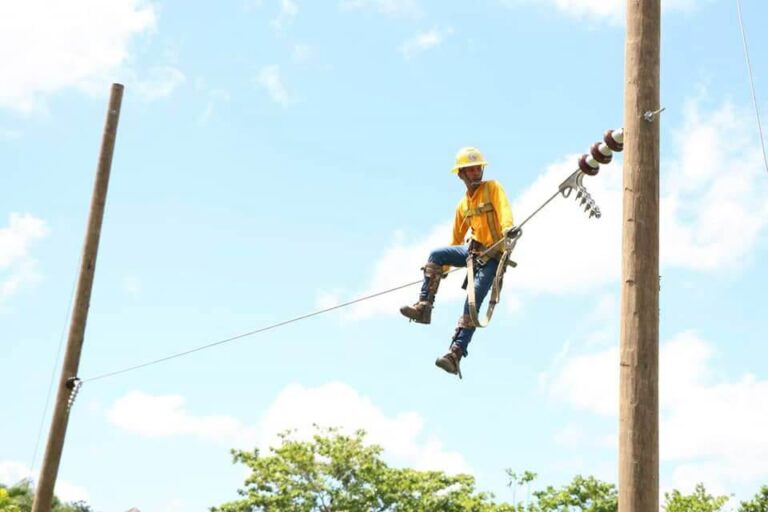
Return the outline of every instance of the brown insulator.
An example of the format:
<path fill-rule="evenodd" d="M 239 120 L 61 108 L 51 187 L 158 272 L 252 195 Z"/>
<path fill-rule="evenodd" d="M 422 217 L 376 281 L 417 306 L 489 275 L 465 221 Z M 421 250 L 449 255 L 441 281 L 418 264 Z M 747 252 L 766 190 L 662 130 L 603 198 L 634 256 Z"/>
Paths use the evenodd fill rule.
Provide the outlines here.
<path fill-rule="evenodd" d="M 623 143 L 619 143 L 614 139 L 612 134 L 612 130 L 607 130 L 604 135 L 604 141 L 609 148 L 613 151 L 617 152 L 621 152 L 623 149 Z"/>
<path fill-rule="evenodd" d="M 612 154 L 606 155 L 599 150 L 599 147 L 601 143 L 597 142 L 592 145 L 590 149 L 590 152 L 592 156 L 598 163 L 603 164 L 609 164 L 612 160 Z"/>
<path fill-rule="evenodd" d="M 584 154 L 578 160 L 579 169 L 585 174 L 591 176 L 597 175 L 599 171 L 599 167 L 591 167 L 587 161 L 588 155 Z"/>

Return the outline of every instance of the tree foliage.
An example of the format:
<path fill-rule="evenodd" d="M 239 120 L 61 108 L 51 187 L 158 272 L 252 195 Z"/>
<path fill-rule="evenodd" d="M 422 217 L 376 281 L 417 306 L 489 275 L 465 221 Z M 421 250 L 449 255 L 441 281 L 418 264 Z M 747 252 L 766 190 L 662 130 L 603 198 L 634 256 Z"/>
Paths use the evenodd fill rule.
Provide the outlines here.
<path fill-rule="evenodd" d="M 717 512 L 721 511 L 726 502 L 729 500 L 729 496 L 715 496 L 708 494 L 703 484 L 699 482 L 691 494 L 685 495 L 676 490 L 665 494 L 665 512 Z"/>
<path fill-rule="evenodd" d="M 0 512 L 31 512 L 34 498 L 34 488 L 29 480 L 22 480 L 22 481 L 10 487 L 0 484 Z M 53 496 L 51 512 L 93 512 L 88 504 L 82 501 L 68 503 L 64 503 L 58 498 Z"/>
<path fill-rule="evenodd" d="M 211 508 L 216 512 L 293 511 L 301 512 L 362 511 L 391 512 L 514 512 L 513 506 L 506 504 L 494 504 L 492 494 L 476 491 L 474 477 L 467 475 L 450 476 L 438 471 L 422 471 L 391 467 L 382 460 L 382 447 L 364 444 L 364 431 L 358 431 L 352 435 L 344 435 L 335 429 L 318 430 L 311 441 L 292 440 L 291 433 L 283 433 L 280 447 L 270 449 L 269 455 L 263 456 L 258 452 L 233 451 L 234 461 L 248 466 L 251 472 L 245 482 L 245 487 L 238 491 L 242 499 Z"/>
<path fill-rule="evenodd" d="M 587 477 L 577 475 L 570 483 L 560 488 L 549 486 L 545 490 L 533 492 L 536 501 L 529 506 L 530 512 L 616 512 L 618 508 L 618 497 L 615 485 L 601 481 L 591 476 Z"/>
<path fill-rule="evenodd" d="M 760 491 L 749 501 L 742 501 L 738 510 L 740 512 L 768 512 L 768 485 L 766 485 L 761 487 Z"/>

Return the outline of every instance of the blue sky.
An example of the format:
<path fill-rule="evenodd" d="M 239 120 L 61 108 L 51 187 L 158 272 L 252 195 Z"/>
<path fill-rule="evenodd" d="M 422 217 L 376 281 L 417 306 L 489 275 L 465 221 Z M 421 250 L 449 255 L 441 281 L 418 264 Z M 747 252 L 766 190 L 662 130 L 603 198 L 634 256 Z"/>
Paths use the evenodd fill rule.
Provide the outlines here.
<path fill-rule="evenodd" d="M 623 2 L 615 0 L 486 0 L 471 3 L 416 0 L 244 0 L 233 2 L 38 0 L 0 3 L 0 173 L 0 331 L 4 404 L 0 432 L 0 482 L 10 483 L 39 471 L 50 412 L 43 415 L 73 293 L 110 82 L 126 85 L 81 370 L 84 379 L 216 341 L 417 279 L 430 247 L 448 243 L 450 221 L 464 186 L 449 171 L 457 148 L 475 144 L 491 162 L 485 175 L 504 184 L 518 220 L 532 212 L 574 168 L 576 157 L 622 120 L 624 28 Z M 312 423 L 367 429 L 393 464 L 473 473 L 480 487 L 510 501 L 503 468 L 538 472 L 534 488 L 564 483 L 578 472 L 616 481 L 621 213 L 621 157 L 585 182 L 604 214 L 589 221 L 570 200 L 559 199 L 528 224 L 492 325 L 476 334 L 461 382 L 435 368 L 432 361 L 446 349 L 462 305 L 457 272 L 441 288 L 431 326 L 408 324 L 396 309 L 415 298 L 415 287 L 158 365 L 85 384 L 73 409 L 56 492 L 68 499 L 86 498 L 97 510 L 200 510 L 235 498 L 245 469 L 231 465 L 230 447 L 266 447 L 287 427 L 305 434 Z M 761 313 L 768 276 L 768 173 L 762 158 L 734 1 L 671 0 L 663 2 L 661 156 L 661 488 L 689 490 L 697 482 L 744 499 L 768 481 L 768 319 Z M 742 1 L 760 111 L 766 112 L 766 3 Z"/>

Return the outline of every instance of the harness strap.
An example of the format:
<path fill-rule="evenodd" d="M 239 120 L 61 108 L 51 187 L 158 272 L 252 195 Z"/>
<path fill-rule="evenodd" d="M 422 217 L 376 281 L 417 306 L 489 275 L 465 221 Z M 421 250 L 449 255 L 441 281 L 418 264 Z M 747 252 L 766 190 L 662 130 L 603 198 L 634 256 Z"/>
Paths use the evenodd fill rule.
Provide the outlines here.
<path fill-rule="evenodd" d="M 500 233 L 496 221 L 495 211 L 490 201 L 487 182 L 483 187 L 483 199 L 484 203 L 490 205 L 491 207 L 489 211 L 487 211 L 487 220 L 492 237 L 494 243 L 500 239 Z"/>
<path fill-rule="evenodd" d="M 464 213 L 464 218 L 465 220 L 470 217 L 484 213 L 494 211 L 494 208 L 492 204 L 484 201 L 479 206 L 475 208 L 468 208 Z"/>
<path fill-rule="evenodd" d="M 479 327 L 486 327 L 491 319 L 496 305 L 499 301 L 503 282 L 504 273 L 508 265 L 513 266 L 509 260 L 512 250 L 516 244 L 516 240 L 511 240 L 506 242 L 498 264 L 492 285 L 491 293 L 486 313 L 480 319 L 478 312 L 474 282 L 474 262 L 475 256 L 471 253 L 467 259 L 467 273 L 468 285 L 467 289 L 468 295 L 468 303 L 469 315 L 474 326 Z"/>

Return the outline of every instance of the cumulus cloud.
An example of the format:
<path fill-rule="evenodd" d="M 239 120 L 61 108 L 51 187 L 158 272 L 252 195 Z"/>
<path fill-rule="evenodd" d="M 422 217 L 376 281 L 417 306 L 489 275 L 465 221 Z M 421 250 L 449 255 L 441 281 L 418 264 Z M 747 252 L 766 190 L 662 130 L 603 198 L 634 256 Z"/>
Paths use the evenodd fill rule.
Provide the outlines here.
<path fill-rule="evenodd" d="M 280 0 L 280 11 L 278 16 L 271 21 L 271 25 L 277 30 L 283 30 L 286 26 L 298 13 L 299 9 L 297 4 L 291 0 Z"/>
<path fill-rule="evenodd" d="M 373 272 L 373 277 L 368 287 L 363 291 L 353 295 L 336 289 L 332 295 L 333 300 L 337 303 L 381 292 L 406 283 L 416 283 L 413 285 L 378 297 L 374 300 L 364 301 L 353 306 L 345 312 L 345 318 L 351 320 L 359 320 L 379 314 L 396 314 L 400 305 L 415 301 L 418 295 L 418 284 L 422 276 L 420 269 L 424 264 L 432 248 L 446 245 L 450 238 L 450 225 L 445 224 L 436 227 L 424 238 L 412 242 L 408 240 L 402 231 L 395 232 L 393 243 L 376 263 Z M 463 297 L 465 293 L 460 287 L 465 275 L 460 272 L 452 272 L 441 286 L 437 299 L 437 304 Z M 318 300 L 318 305 L 329 303 L 327 294 L 321 294 Z"/>
<path fill-rule="evenodd" d="M 361 428 L 368 432 L 368 441 L 383 446 L 386 456 L 397 462 L 419 469 L 437 469 L 454 473 L 467 472 L 469 469 L 461 453 L 446 450 L 441 441 L 434 436 L 424 433 L 424 422 L 419 414 L 405 411 L 389 417 L 366 397 L 344 383 L 333 382 L 315 388 L 305 387 L 298 384 L 289 385 L 281 391 L 264 414 L 257 427 L 251 427 L 230 416 L 197 416 L 185 410 L 183 396 L 155 396 L 135 391 L 117 400 L 108 413 L 109 420 L 116 426 L 143 436 L 154 437 L 192 435 L 211 441 L 233 444 L 245 448 L 256 446 L 264 450 L 279 443 L 278 434 L 290 429 L 295 430 L 295 438 L 308 440 L 314 432 L 313 423 L 325 427 L 340 427 L 348 433 Z"/>
<path fill-rule="evenodd" d="M 118 399 L 107 412 L 109 421 L 119 427 L 146 437 L 164 437 L 182 435 L 189 435 L 210 441 L 222 443 L 233 443 L 238 446 L 248 446 L 253 444 L 256 438 L 254 429 L 229 416 L 196 416 L 188 412 L 184 406 L 184 397 L 177 395 L 154 396 L 136 390 Z"/>
<path fill-rule="evenodd" d="M 8 227 L 0 228 L 0 304 L 24 287 L 40 281 L 41 276 L 37 270 L 37 263 L 30 255 L 30 247 L 33 242 L 42 238 L 48 234 L 46 222 L 29 214 L 10 213 Z"/>
<path fill-rule="evenodd" d="M 279 65 L 268 65 L 258 69 L 255 79 L 255 83 L 266 91 L 270 98 L 281 106 L 286 107 L 295 101 L 289 94 L 283 81 Z"/>
<path fill-rule="evenodd" d="M 104 90 L 128 59 L 131 41 L 138 35 L 153 30 L 156 21 L 155 8 L 146 0 L 117 0 L 106 2 L 99 0 L 74 0 L 66 2 L 51 0 L 28 0 L 21 2 L 0 2 L 0 59 L 5 69 L 0 78 L 0 106 L 23 112 L 30 112 L 44 108 L 46 95 L 63 89 Z"/>
<path fill-rule="evenodd" d="M 387 16 L 400 17 L 415 17 L 421 15 L 421 9 L 416 0 L 341 0 L 339 5 L 342 10 L 371 10 Z"/>
<path fill-rule="evenodd" d="M 186 82 L 186 76 L 178 69 L 172 66 L 160 66 L 149 69 L 146 73 L 145 76 L 132 81 L 138 94 L 148 100 L 153 100 L 169 96 L 179 87 Z"/>
<path fill-rule="evenodd" d="M 625 0 L 500 0 L 501 4 L 510 7 L 522 5 L 541 4 L 552 7 L 566 15 L 580 20 L 603 21 L 616 25 L 623 24 L 625 17 Z M 671 11 L 691 11 L 699 4 L 710 0 L 664 0 L 661 4 L 662 12 Z"/>
<path fill-rule="evenodd" d="M 399 50 L 406 60 L 410 60 L 418 54 L 438 46 L 444 41 L 444 39 L 453 33 L 453 29 L 449 28 L 444 30 L 434 29 L 420 33 L 402 43 Z"/>
<path fill-rule="evenodd" d="M 672 483 L 675 487 L 688 488 L 700 480 L 726 488 L 732 483 L 752 482 L 765 479 L 768 475 L 768 441 L 764 434 L 768 429 L 768 382 L 748 372 L 733 380 L 717 379 L 714 370 L 717 355 L 713 347 L 694 332 L 686 330 L 661 345 L 660 360 L 661 460 L 673 464 Z M 569 404 L 574 408 L 613 418 L 618 415 L 619 355 L 617 346 L 602 351 L 569 356 L 559 363 L 554 378 L 546 386 L 550 398 Z"/>
<path fill-rule="evenodd" d="M 699 101 L 691 100 L 686 105 L 684 125 L 674 138 L 678 156 L 665 164 L 661 210 L 661 255 L 665 264 L 702 270 L 739 266 L 752 250 L 759 236 L 768 226 L 768 188 L 759 145 L 754 134 L 754 125 L 750 116 L 727 103 L 714 112 L 702 112 Z"/>

